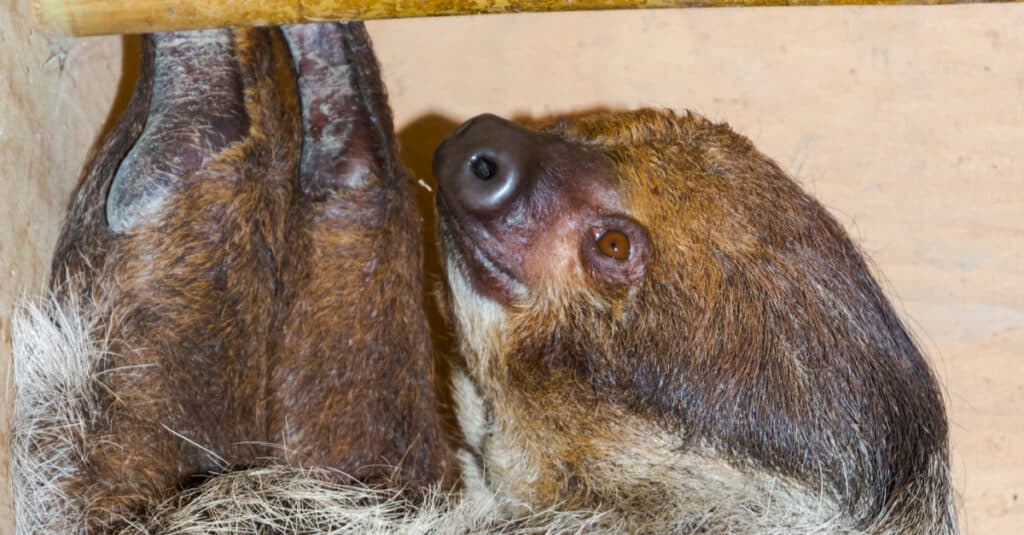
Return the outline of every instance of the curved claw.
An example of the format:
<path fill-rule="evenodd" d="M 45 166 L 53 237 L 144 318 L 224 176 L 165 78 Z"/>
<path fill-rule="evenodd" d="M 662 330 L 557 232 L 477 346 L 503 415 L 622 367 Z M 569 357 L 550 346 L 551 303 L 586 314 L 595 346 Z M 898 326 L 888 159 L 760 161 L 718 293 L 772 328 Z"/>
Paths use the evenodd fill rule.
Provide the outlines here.
<path fill-rule="evenodd" d="M 303 125 L 303 144 L 301 160 L 300 183 L 305 194 L 316 198 L 333 189 L 359 187 L 376 178 L 394 174 L 392 166 L 395 150 L 390 111 L 386 102 L 386 93 L 363 25 L 356 23 L 326 23 L 288 26 L 281 28 L 291 50 L 299 87 Z"/>
<path fill-rule="evenodd" d="M 106 207 L 107 223 L 114 233 L 124 233 L 156 214 L 178 181 L 197 170 L 212 156 L 245 136 L 250 125 L 244 102 L 243 85 L 235 59 L 234 45 L 230 29 L 198 32 L 161 34 L 153 37 L 153 53 L 146 58 L 154 64 L 149 114 L 144 130 L 117 170 L 109 192 Z"/>

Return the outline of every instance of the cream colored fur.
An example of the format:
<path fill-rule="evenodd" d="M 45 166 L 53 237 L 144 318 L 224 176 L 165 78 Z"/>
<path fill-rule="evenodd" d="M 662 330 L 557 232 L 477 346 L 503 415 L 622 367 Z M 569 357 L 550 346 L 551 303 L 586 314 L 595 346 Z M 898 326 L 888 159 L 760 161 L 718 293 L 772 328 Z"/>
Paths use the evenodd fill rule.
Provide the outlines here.
<path fill-rule="evenodd" d="M 83 439 L 84 427 L 90 419 L 100 417 L 96 394 L 102 384 L 94 373 L 107 355 L 107 345 L 98 322 L 73 301 L 62 306 L 51 300 L 37 302 L 22 301 L 12 317 L 15 399 L 12 430 L 10 467 L 18 531 L 22 533 L 53 533 L 77 531 L 82 523 L 85 504 L 65 493 L 60 484 L 62 480 L 72 477 L 85 461 L 86 449 Z"/>
<path fill-rule="evenodd" d="M 415 499 L 404 495 L 401 489 L 379 490 L 337 483 L 345 476 L 325 469 L 304 470 L 280 465 L 222 474 L 166 503 L 154 504 L 146 518 L 130 519 L 127 533 L 263 533 L 269 531 L 287 533 L 537 533 L 574 533 L 590 531 L 600 520 L 602 515 L 546 511 L 513 521 L 503 517 L 490 499 L 448 494 L 434 487 Z M 86 460 L 85 427 L 91 419 L 101 418 L 97 395 L 104 387 L 97 373 L 108 353 L 102 322 L 89 307 L 75 301 L 61 304 L 51 300 L 25 301 L 16 309 L 13 320 L 16 398 L 11 453 L 11 465 L 18 533 L 72 533 L 82 531 L 88 505 L 62 490 L 62 481 L 73 477 Z"/>

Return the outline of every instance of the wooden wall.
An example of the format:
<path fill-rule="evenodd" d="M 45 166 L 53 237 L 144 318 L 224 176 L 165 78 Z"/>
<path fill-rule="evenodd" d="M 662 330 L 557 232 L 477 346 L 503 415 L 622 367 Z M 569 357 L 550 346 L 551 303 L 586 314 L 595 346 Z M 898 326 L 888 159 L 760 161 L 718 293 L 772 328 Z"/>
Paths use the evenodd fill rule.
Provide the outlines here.
<path fill-rule="evenodd" d="M 428 182 L 430 152 L 451 125 L 484 111 L 522 117 L 598 107 L 655 106 L 694 110 L 730 124 L 753 139 L 837 215 L 872 260 L 895 304 L 915 331 L 945 384 L 953 433 L 955 482 L 961 494 L 967 533 L 1012 533 L 1024 528 L 1024 282 L 1024 5 L 980 5 L 933 7 L 764 8 L 501 16 L 378 22 L 369 24 L 384 70 L 408 164 Z M 49 40 L 30 31 L 25 0 L 15 0 L 0 20 L 0 212 L 9 223 L 0 226 L 0 360 L 9 384 L 9 310 L 19 293 L 41 289 L 62 211 L 87 151 L 131 90 L 131 80 L 121 80 L 123 48 L 136 53 L 138 41 L 115 38 Z M 0 485 L 0 526 L 10 527 L 9 491 Z M 0 424 L 6 424 L 11 391 L 7 388 Z"/>
<path fill-rule="evenodd" d="M 43 287 L 63 212 L 88 150 L 108 119 L 121 75 L 121 39 L 97 39 L 87 40 L 49 39 L 32 30 L 28 0 L 4 0 L 0 12 L 0 371 L 2 402 L 0 409 L 0 477 L 0 533 L 10 533 L 13 525 L 7 470 L 11 399 L 10 309 L 24 292 L 37 293 Z"/>

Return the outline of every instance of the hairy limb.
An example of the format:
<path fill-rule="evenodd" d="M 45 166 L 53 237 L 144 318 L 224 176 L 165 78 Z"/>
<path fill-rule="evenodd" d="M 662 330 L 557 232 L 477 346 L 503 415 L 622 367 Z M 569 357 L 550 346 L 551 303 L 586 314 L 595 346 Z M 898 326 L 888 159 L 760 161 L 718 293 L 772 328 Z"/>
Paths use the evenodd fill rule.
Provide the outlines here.
<path fill-rule="evenodd" d="M 439 453 L 442 449 L 433 386 L 430 339 L 422 300 L 421 235 L 408 175 L 400 165 L 386 96 L 365 28 L 359 23 L 289 26 L 282 29 L 293 55 L 301 101 L 303 144 L 300 170 L 301 200 L 297 203 L 285 276 L 288 293 L 286 319 L 273 374 L 274 407 L 271 428 L 292 463 L 335 467 L 367 482 L 395 476 L 404 482 L 433 480 L 440 472 Z"/>
<path fill-rule="evenodd" d="M 59 301 L 76 301 L 85 315 L 97 318 L 94 339 L 110 340 L 106 352 L 88 365 L 93 381 L 81 394 L 93 405 L 87 421 L 78 422 L 77 465 L 55 483 L 78 504 L 81 525 L 100 528 L 136 517 L 145 507 L 192 483 L 193 479 L 236 463 L 249 463 L 265 455 L 267 378 L 270 365 L 270 337 L 279 323 L 275 308 L 286 217 L 294 187 L 293 174 L 298 162 L 298 123 L 288 105 L 296 106 L 292 77 L 275 72 L 275 65 L 287 65 L 285 47 L 266 29 L 159 34 L 145 39 L 143 72 L 128 110 L 94 159 L 76 193 L 58 245 L 51 282 Z"/>

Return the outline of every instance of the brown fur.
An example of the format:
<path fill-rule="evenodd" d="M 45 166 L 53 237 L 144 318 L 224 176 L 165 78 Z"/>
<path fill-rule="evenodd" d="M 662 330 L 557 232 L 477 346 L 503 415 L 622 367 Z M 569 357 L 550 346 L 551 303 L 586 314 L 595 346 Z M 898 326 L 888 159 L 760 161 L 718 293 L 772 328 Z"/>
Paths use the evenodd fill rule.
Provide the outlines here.
<path fill-rule="evenodd" d="M 273 460 L 338 468 L 363 481 L 390 479 L 406 484 L 439 478 L 438 421 L 432 387 L 429 338 L 420 295 L 420 237 L 407 175 L 397 163 L 390 116 L 373 55 L 361 25 L 326 24 L 277 30 L 227 30 L 164 35 L 145 39 L 143 71 L 134 96 L 120 123 L 96 155 L 75 197 L 55 254 L 52 284 L 60 300 L 81 302 L 90 316 L 103 318 L 97 337 L 111 340 L 109 357 L 97 364 L 99 413 L 81 429 L 82 459 L 71 475 L 55 482 L 80 504 L 86 528 L 110 527 L 142 517 L 148 508 L 220 470 Z M 337 116 L 313 117 L 308 111 L 331 105 Z"/>
<path fill-rule="evenodd" d="M 403 471 L 398 481 L 423 483 L 437 477 L 441 459 L 435 458 L 439 426 L 432 379 L 430 338 L 422 301 L 421 236 L 408 175 L 400 163 L 383 85 L 364 27 L 355 23 L 342 32 L 329 32 L 318 26 L 293 26 L 282 29 L 296 56 L 306 134 L 299 180 L 304 195 L 293 207 L 284 274 L 288 297 L 271 383 L 275 401 L 271 432 L 286 447 L 285 458 L 294 464 L 337 467 L 363 480 L 390 477 L 396 466 Z"/>

